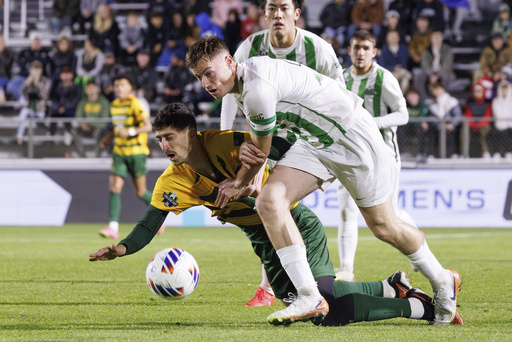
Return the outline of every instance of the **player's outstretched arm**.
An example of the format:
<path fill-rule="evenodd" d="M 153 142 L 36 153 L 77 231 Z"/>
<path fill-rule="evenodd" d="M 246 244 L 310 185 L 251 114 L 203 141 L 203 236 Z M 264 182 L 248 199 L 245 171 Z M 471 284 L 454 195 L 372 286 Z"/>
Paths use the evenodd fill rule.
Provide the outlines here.
<path fill-rule="evenodd" d="M 101 249 L 94 253 L 89 255 L 89 261 L 105 261 L 112 260 L 120 256 L 123 256 L 126 252 L 126 246 L 122 245 L 123 244 L 115 246 L 113 243 L 111 246 L 107 246 Z"/>

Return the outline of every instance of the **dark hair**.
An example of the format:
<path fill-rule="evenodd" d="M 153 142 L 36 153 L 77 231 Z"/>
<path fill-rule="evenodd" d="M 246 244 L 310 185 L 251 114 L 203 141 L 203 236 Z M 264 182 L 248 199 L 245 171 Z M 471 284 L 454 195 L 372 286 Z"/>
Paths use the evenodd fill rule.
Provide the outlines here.
<path fill-rule="evenodd" d="M 153 131 L 156 131 L 164 129 L 168 127 L 172 127 L 179 130 L 183 130 L 191 127 L 197 129 L 196 119 L 193 113 L 185 104 L 176 102 L 167 105 L 161 109 L 159 111 L 154 120 L 152 124 Z"/>
<path fill-rule="evenodd" d="M 112 84 L 116 83 L 114 82 L 121 79 L 125 79 L 130 83 L 133 88 L 136 88 L 132 75 L 126 72 L 120 72 L 116 74 L 112 80 Z"/>
<path fill-rule="evenodd" d="M 229 55 L 229 50 L 226 44 L 223 40 L 216 36 L 207 36 L 200 39 L 190 47 L 186 54 L 185 60 L 185 64 L 187 68 L 191 69 L 195 68 L 200 61 L 204 59 L 208 61 L 212 60 L 216 55 L 222 52 L 227 52 Z"/>
<path fill-rule="evenodd" d="M 297 8 L 302 10 L 305 0 L 292 0 L 292 4 L 294 5 L 294 9 L 298 9 Z M 259 3 L 261 8 L 264 10 L 268 0 L 258 0 Z"/>
<path fill-rule="evenodd" d="M 354 33 L 354 35 L 350 38 L 350 42 L 352 42 L 352 40 L 366 40 L 372 42 L 375 48 L 376 42 L 375 36 L 369 31 L 367 30 L 359 30 Z"/>

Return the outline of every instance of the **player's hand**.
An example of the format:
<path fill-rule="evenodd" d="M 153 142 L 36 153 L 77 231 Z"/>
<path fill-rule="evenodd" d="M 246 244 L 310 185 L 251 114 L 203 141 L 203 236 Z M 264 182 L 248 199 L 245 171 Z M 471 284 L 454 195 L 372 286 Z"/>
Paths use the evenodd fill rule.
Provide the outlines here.
<path fill-rule="evenodd" d="M 119 137 L 122 138 L 126 138 L 130 136 L 128 130 L 129 129 L 121 128 L 123 129 L 119 129 L 118 134 Z"/>
<path fill-rule="evenodd" d="M 125 254 L 126 252 L 126 246 L 122 245 L 122 244 L 117 246 L 113 244 L 111 246 L 107 246 L 101 249 L 94 253 L 89 255 L 89 261 L 105 261 L 112 260 L 116 258 Z"/>
<path fill-rule="evenodd" d="M 224 208 L 225 206 L 232 197 L 237 196 L 241 193 L 241 189 L 236 188 L 234 185 L 235 185 L 235 181 L 231 179 L 227 179 L 222 182 L 219 185 L 218 195 L 216 201 L 215 200 L 215 205 L 220 208 Z"/>
<path fill-rule="evenodd" d="M 257 147 L 250 141 L 247 141 L 241 144 L 240 150 L 240 154 L 239 158 L 244 166 L 249 170 L 251 165 L 260 164 L 264 164 L 266 160 L 266 155 Z"/>

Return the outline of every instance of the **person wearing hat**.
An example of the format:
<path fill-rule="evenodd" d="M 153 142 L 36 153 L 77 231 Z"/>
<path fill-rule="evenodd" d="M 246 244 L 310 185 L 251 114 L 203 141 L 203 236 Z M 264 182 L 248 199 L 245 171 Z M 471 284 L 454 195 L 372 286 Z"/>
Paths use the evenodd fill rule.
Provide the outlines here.
<path fill-rule="evenodd" d="M 500 33 L 502 36 L 505 42 L 509 41 L 510 34 L 512 30 L 512 21 L 510 17 L 510 8 L 508 4 L 502 3 L 499 7 L 499 11 L 498 16 L 494 19 L 492 29 L 492 33 Z"/>
<path fill-rule="evenodd" d="M 399 25 L 400 21 L 400 14 L 395 10 L 390 10 L 386 12 L 385 19 L 383 23 L 381 32 L 380 36 L 376 37 L 377 41 L 376 42 L 376 46 L 378 50 L 381 50 L 386 42 L 386 38 L 388 33 L 392 31 L 396 31 L 399 35 L 400 42 L 405 42 L 406 35 L 410 34 L 405 28 Z"/>
<path fill-rule="evenodd" d="M 22 96 L 20 101 L 24 104 L 19 115 L 19 124 L 16 136 L 16 141 L 19 145 L 23 143 L 23 137 L 27 124 L 25 120 L 27 118 L 32 118 L 36 117 L 42 120 L 46 115 L 47 103 L 50 91 L 51 81 L 43 75 L 43 65 L 40 61 L 36 60 L 30 63 L 29 74 L 22 85 L 21 92 Z"/>
<path fill-rule="evenodd" d="M 411 58 L 410 70 L 416 67 L 420 67 L 421 57 L 424 50 L 430 45 L 431 41 L 432 30 L 430 27 L 430 23 L 428 17 L 421 16 L 416 19 L 415 24 L 415 28 L 411 36 L 411 39 L 408 46 Z"/>
<path fill-rule="evenodd" d="M 506 74 L 502 72 L 503 67 L 512 60 L 512 49 L 505 44 L 502 34 L 498 33 L 493 33 L 491 36 L 491 43 L 483 49 L 480 58 L 480 70 L 495 82 L 502 80 L 507 78 Z"/>
<path fill-rule="evenodd" d="M 443 3 L 439 0 L 420 0 L 416 2 L 415 14 L 412 16 L 416 19 L 421 16 L 428 18 L 430 22 L 430 27 L 434 30 L 439 30 L 444 32 L 445 27 L 444 12 Z"/>

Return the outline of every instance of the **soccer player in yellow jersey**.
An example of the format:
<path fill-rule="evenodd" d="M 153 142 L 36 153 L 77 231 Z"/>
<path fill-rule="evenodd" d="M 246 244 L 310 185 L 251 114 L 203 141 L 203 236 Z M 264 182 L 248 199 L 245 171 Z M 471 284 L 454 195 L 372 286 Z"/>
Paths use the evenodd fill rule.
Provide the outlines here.
<path fill-rule="evenodd" d="M 215 205 L 219 184 L 223 179 L 232 179 L 242 164 L 239 157 L 241 143 L 250 140 L 250 134 L 246 132 L 211 130 L 197 133 L 196 122 L 193 114 L 185 104 L 175 103 L 163 108 L 154 120 L 153 125 L 159 145 L 171 163 L 159 178 L 155 187 L 150 205 L 130 234 L 116 245 L 107 246 L 89 255 L 89 261 L 104 261 L 135 253 L 146 246 L 152 239 L 169 212 L 178 214 L 191 207 L 202 205 L 208 207 L 219 220 L 239 226 L 251 242 L 255 253 L 259 256 L 277 298 L 282 299 L 285 304 L 290 304 L 295 298 L 296 289 L 284 269 L 255 209 L 255 198 L 244 196 L 252 193 L 254 189 L 243 189 L 236 199 L 231 199 L 223 209 Z M 311 210 L 299 203 L 295 203 L 290 211 L 307 246 L 308 262 L 322 295 L 328 300 L 331 308 L 325 320 L 319 312 L 308 316 L 313 323 L 329 326 L 339 326 L 354 322 L 379 320 L 397 317 L 428 320 L 434 320 L 434 308 L 431 298 L 421 291 L 412 288 L 405 273 L 400 271 L 395 273 L 386 280 L 360 283 L 334 281 L 334 272 L 327 248 L 327 240 L 323 226 Z M 264 167 L 263 181 L 268 177 L 268 166 Z M 458 314 L 454 324 L 463 324 Z M 270 154 L 278 158 L 284 151 Z"/>
<path fill-rule="evenodd" d="M 137 197 L 147 204 L 151 203 L 151 192 L 147 190 L 146 181 L 147 170 L 145 164 L 149 149 L 147 143 L 147 134 L 152 130 L 149 114 L 134 94 L 133 96 L 134 86 L 130 74 L 119 74 L 113 79 L 114 91 L 117 97 L 111 104 L 110 108 L 113 130 L 102 142 L 102 147 L 106 147 L 114 138 L 113 161 L 109 181 L 109 225 L 100 230 L 100 235 L 108 238 L 119 239 L 119 220 L 121 209 L 121 193 L 125 183 L 125 178 L 130 174 Z"/>

